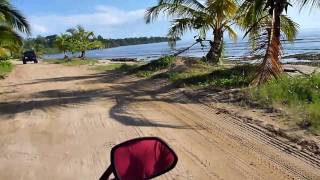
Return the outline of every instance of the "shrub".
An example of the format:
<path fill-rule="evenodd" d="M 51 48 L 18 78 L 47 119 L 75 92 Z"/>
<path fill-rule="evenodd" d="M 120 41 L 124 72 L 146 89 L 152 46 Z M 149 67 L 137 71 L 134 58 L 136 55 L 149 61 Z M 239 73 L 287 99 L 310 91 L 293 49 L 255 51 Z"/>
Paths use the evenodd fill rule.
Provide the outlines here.
<path fill-rule="evenodd" d="M 12 71 L 13 67 L 12 63 L 9 61 L 0 60 L 0 78 L 4 78 L 5 75 Z"/>
<path fill-rule="evenodd" d="M 157 60 L 152 61 L 147 64 L 141 66 L 136 69 L 135 72 L 138 73 L 142 71 L 146 71 L 155 72 L 159 70 L 168 68 L 176 59 L 174 56 L 165 56 L 167 57 L 163 57 Z"/>

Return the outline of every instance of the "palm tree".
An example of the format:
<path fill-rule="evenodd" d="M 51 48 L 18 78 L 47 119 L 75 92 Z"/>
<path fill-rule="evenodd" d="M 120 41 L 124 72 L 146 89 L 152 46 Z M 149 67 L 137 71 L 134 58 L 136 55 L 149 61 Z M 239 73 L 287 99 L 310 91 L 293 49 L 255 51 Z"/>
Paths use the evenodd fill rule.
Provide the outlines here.
<path fill-rule="evenodd" d="M 22 45 L 22 37 L 14 30 L 21 31 L 19 32 L 30 34 L 30 27 L 25 17 L 17 10 L 6 0 L 0 0 L 0 47 L 7 49 L 11 51 L 14 50 L 18 50 Z"/>
<path fill-rule="evenodd" d="M 246 31 L 246 35 L 249 35 L 249 39 L 252 43 L 255 48 L 253 48 L 257 51 L 265 50 L 262 62 L 259 67 L 257 77 L 253 83 L 256 84 L 261 84 L 267 81 L 273 77 L 278 79 L 283 72 L 283 68 L 281 62 L 282 51 L 281 44 L 281 36 L 284 35 L 286 40 L 293 42 L 296 37 L 298 31 L 299 25 L 292 20 L 284 14 L 291 5 L 289 0 L 245 0 L 239 9 L 239 22 Z M 295 1 L 301 8 L 307 5 L 311 5 L 312 6 L 316 5 L 320 8 L 320 1 L 316 0 L 303 0 L 299 1 Z"/>
<path fill-rule="evenodd" d="M 55 41 L 59 50 L 63 51 L 65 60 L 67 57 L 68 59 L 67 53 L 66 55 L 67 51 L 71 48 L 69 48 L 70 40 L 69 41 L 70 37 L 68 34 L 61 34 L 61 35 L 56 37 L 56 41 Z"/>
<path fill-rule="evenodd" d="M 173 19 L 172 24 L 169 30 L 168 36 L 172 39 L 176 39 L 184 35 L 188 31 L 196 30 L 199 34 L 199 38 L 198 41 L 200 42 L 206 39 L 206 34 L 211 31 L 213 33 L 213 37 L 210 41 L 209 39 L 210 49 L 206 56 L 207 60 L 211 63 L 216 64 L 220 61 L 222 56 L 223 44 L 224 32 L 228 32 L 231 39 L 235 41 L 237 37 L 236 33 L 232 27 L 233 19 L 236 14 L 238 6 L 236 0 L 206 0 L 205 4 L 197 0 L 159 0 L 157 5 L 148 9 L 145 16 L 146 23 L 149 23 L 153 21 L 158 18 L 159 14 L 162 12 L 169 17 Z"/>
<path fill-rule="evenodd" d="M 81 52 L 80 58 L 85 58 L 85 55 L 87 50 L 99 48 L 103 46 L 101 42 L 96 40 L 94 40 L 95 36 L 93 32 L 87 31 L 81 26 L 80 25 L 75 28 L 73 28 L 66 31 L 71 34 L 71 38 L 69 38 L 70 41 L 75 48 L 76 50 Z"/>

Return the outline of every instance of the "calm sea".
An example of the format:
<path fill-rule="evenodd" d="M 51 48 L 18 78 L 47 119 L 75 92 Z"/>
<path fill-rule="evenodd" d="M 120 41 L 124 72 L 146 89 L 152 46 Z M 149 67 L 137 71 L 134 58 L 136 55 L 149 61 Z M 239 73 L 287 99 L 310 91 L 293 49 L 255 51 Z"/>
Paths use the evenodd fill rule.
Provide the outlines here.
<path fill-rule="evenodd" d="M 167 45 L 169 44 L 165 42 L 163 43 L 146 44 L 140 45 L 125 46 L 114 48 L 87 51 L 87 58 L 107 59 L 116 58 L 136 58 L 140 60 L 150 60 L 155 59 L 164 55 L 171 54 L 176 51 L 172 49 Z M 285 55 L 299 54 L 304 53 L 308 53 L 310 52 L 315 53 L 320 52 L 320 32 L 304 32 L 299 35 L 297 39 L 293 44 L 289 43 L 283 42 L 283 47 Z M 226 42 L 225 55 L 231 59 L 238 58 L 250 55 L 250 49 L 247 42 L 243 40 L 240 40 L 236 43 Z M 208 47 L 202 47 L 199 45 L 197 45 L 181 55 L 185 56 L 196 57 L 201 57 L 205 55 L 208 50 Z M 189 46 L 194 42 L 190 41 L 184 41 L 182 40 L 177 43 L 176 49 L 181 49 Z M 63 54 L 55 54 L 51 55 L 46 55 L 44 59 L 50 59 L 63 58 Z M 74 55 L 77 56 L 77 54 Z"/>

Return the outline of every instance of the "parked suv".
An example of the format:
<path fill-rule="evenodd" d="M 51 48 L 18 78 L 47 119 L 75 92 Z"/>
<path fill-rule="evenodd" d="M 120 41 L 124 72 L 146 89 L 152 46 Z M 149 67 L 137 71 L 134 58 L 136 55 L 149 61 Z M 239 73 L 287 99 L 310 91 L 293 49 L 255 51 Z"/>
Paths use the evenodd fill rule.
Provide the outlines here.
<path fill-rule="evenodd" d="M 27 51 L 23 53 L 23 57 L 22 58 L 23 64 L 27 64 L 28 61 L 33 61 L 34 63 L 38 63 L 37 56 L 36 58 L 36 53 L 33 51 Z"/>

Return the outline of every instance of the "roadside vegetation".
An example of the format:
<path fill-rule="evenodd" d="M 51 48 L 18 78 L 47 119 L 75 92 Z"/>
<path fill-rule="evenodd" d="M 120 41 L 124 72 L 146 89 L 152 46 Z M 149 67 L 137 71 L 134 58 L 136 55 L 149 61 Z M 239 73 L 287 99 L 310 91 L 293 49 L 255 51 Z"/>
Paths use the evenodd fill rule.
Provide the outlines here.
<path fill-rule="evenodd" d="M 299 126 L 306 129 L 309 129 L 317 133 L 320 133 L 320 74 L 314 74 L 309 76 L 298 76 L 294 77 L 284 76 L 279 79 L 278 80 L 274 79 L 268 82 L 261 86 L 252 88 L 249 93 L 249 96 L 252 100 L 265 107 L 269 107 L 278 108 L 283 110 L 293 119 L 294 119 Z"/>
<path fill-rule="evenodd" d="M 185 72 L 179 73 L 175 72 L 169 73 L 169 77 L 171 81 L 179 87 L 184 86 L 202 87 L 206 87 L 223 88 L 221 89 L 230 88 L 240 88 L 247 87 L 250 83 L 254 74 L 255 67 L 248 65 L 238 65 L 240 66 L 228 67 L 223 67 L 217 68 L 212 71 L 206 71 L 203 69 L 190 70 Z"/>
<path fill-rule="evenodd" d="M 177 57 L 170 56 L 166 56 L 157 60 L 151 61 L 151 62 L 144 65 L 140 66 L 133 70 L 133 71 L 137 76 L 142 77 L 150 77 L 155 73 L 158 71 L 168 68 L 175 62 L 176 58 Z"/>
<path fill-rule="evenodd" d="M 186 86 L 193 87 L 205 87 L 228 88 L 235 88 L 248 87 L 254 76 L 255 71 L 256 67 L 253 65 L 233 65 L 235 64 L 220 66 L 216 66 L 209 64 L 203 60 L 197 59 L 187 59 L 179 57 L 167 56 L 135 68 L 132 72 L 139 77 L 152 78 L 167 78 L 174 84 L 178 87 L 182 87 Z"/>
<path fill-rule="evenodd" d="M 0 60 L 0 79 L 3 79 L 6 75 L 12 71 L 13 67 L 13 65 L 10 61 L 6 60 Z"/>

